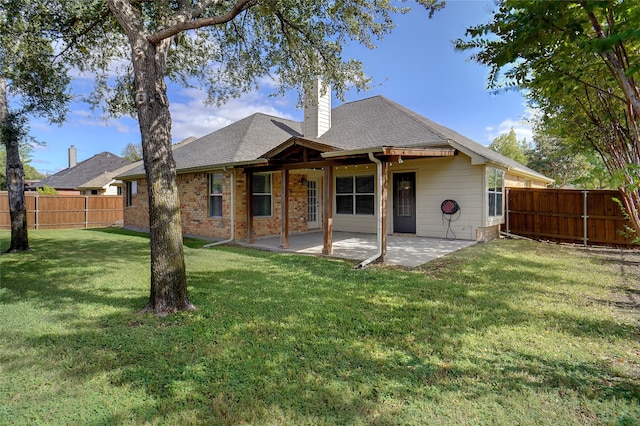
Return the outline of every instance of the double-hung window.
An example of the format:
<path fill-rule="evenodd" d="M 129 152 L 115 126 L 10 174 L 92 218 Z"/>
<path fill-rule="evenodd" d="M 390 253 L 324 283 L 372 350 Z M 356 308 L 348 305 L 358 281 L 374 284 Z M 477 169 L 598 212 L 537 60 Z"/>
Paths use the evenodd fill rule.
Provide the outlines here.
<path fill-rule="evenodd" d="M 489 167 L 487 168 L 488 198 L 488 213 L 489 217 L 498 217 L 503 215 L 503 204 L 504 182 L 504 171 L 496 168 Z"/>
<path fill-rule="evenodd" d="M 267 173 L 257 173 L 253 175 L 253 213 L 254 217 L 268 217 L 272 215 L 272 183 L 271 174 Z"/>
<path fill-rule="evenodd" d="M 125 203 L 127 207 L 130 207 L 134 205 L 133 202 L 133 196 L 137 194 L 137 181 L 126 181 L 126 196 Z"/>
<path fill-rule="evenodd" d="M 223 199 L 223 174 L 219 172 L 209 174 L 209 217 L 222 217 L 223 215 L 222 203 Z"/>
<path fill-rule="evenodd" d="M 346 176 L 336 177 L 336 214 L 375 215 L 375 182 L 374 175 L 357 175 L 355 176 Z"/>

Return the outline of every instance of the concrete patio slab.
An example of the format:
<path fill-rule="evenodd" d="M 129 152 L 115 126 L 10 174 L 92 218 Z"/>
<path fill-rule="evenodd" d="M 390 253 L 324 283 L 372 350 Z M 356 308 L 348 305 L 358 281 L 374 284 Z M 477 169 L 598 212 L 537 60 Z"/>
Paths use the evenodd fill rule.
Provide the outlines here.
<path fill-rule="evenodd" d="M 476 243 L 475 241 L 463 240 L 453 240 L 434 238 L 406 236 L 388 236 L 387 245 L 387 264 L 409 267 L 415 267 L 440 257 Z M 374 255 L 377 251 L 376 235 L 370 234 L 339 232 L 333 232 L 333 257 L 357 260 L 364 260 Z M 253 245 L 237 241 L 236 244 L 249 247 L 273 251 L 290 252 L 304 254 L 321 255 L 323 246 L 323 232 L 311 232 L 309 233 L 290 235 L 289 240 L 290 246 L 287 250 L 280 247 L 280 237 L 273 237 L 258 239 Z"/>

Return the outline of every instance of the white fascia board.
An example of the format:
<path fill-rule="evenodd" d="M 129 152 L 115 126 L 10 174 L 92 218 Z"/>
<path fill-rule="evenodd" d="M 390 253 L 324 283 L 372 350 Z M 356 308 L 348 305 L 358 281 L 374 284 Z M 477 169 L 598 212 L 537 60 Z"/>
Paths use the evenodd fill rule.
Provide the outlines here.
<path fill-rule="evenodd" d="M 201 166 L 190 168 L 186 168 L 178 170 L 176 174 L 184 174 L 188 173 L 218 170 L 226 168 L 241 168 L 245 166 L 251 166 L 255 165 L 268 164 L 268 160 L 264 159 L 258 159 L 256 160 L 246 161 L 226 163 L 218 164 L 214 164 L 205 166 Z"/>
<path fill-rule="evenodd" d="M 483 165 L 488 163 L 488 159 L 483 156 L 472 151 L 460 144 L 450 139 L 447 139 L 446 142 L 452 147 L 461 152 L 467 156 L 471 158 L 471 165 Z M 504 164 L 500 167 L 507 168 Z"/>

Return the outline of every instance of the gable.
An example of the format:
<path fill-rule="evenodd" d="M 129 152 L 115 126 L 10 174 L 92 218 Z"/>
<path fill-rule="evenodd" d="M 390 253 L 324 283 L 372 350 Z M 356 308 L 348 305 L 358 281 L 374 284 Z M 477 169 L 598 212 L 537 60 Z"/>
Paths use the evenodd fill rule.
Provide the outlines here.
<path fill-rule="evenodd" d="M 111 153 L 107 152 L 103 152 L 77 164 L 75 166 L 65 169 L 42 180 L 38 186 L 46 185 L 58 189 L 76 189 L 97 178 L 104 176 L 106 180 L 111 180 L 113 176 L 112 172 L 125 166 L 130 164 L 129 161 Z"/>
<path fill-rule="evenodd" d="M 322 153 L 336 151 L 336 147 L 300 138 L 293 137 L 275 148 L 265 153 L 260 157 L 266 159 L 270 162 L 283 162 L 296 163 L 312 161 L 323 161 Z"/>

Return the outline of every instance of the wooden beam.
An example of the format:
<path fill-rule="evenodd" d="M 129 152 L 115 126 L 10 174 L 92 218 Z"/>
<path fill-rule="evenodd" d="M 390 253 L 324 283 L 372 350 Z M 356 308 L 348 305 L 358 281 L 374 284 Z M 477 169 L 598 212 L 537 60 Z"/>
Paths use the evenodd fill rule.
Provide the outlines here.
<path fill-rule="evenodd" d="M 247 214 L 246 221 L 246 239 L 249 244 L 254 244 L 253 225 L 253 172 L 250 170 L 245 170 L 246 182 L 246 210 Z"/>
<path fill-rule="evenodd" d="M 250 169 L 255 172 L 263 172 L 276 171 L 286 169 L 290 170 L 316 168 L 320 169 L 329 166 L 341 166 L 370 163 L 370 161 L 366 161 L 363 159 L 355 162 L 334 160 L 322 160 L 316 161 L 312 160 L 305 162 L 293 162 L 289 163 L 279 160 L 269 160 L 269 164 L 265 165 L 251 166 L 246 166 L 245 169 Z"/>
<path fill-rule="evenodd" d="M 332 248 L 333 215 L 333 166 L 328 166 L 324 168 L 323 197 L 323 246 L 322 255 L 330 255 L 333 253 Z"/>
<path fill-rule="evenodd" d="M 281 221 L 280 244 L 280 248 L 288 249 L 290 247 L 289 242 L 289 175 L 289 171 L 285 169 L 281 171 Z"/>
<path fill-rule="evenodd" d="M 387 257 L 387 206 L 388 184 L 388 162 L 382 161 L 381 167 L 382 175 L 382 183 L 381 188 L 379 188 L 381 200 L 381 210 L 379 213 L 381 216 L 382 229 L 381 230 L 381 256 L 376 260 L 380 262 L 385 262 Z"/>

